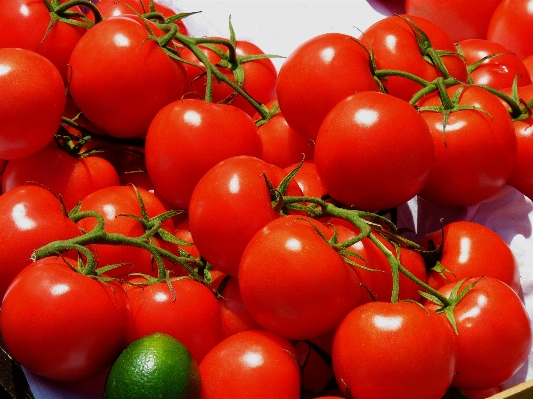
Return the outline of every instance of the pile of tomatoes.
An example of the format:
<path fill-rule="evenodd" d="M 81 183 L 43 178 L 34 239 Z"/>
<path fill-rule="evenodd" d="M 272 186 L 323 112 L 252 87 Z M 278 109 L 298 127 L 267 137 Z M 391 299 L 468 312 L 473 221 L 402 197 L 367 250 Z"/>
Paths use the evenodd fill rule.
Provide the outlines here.
<path fill-rule="evenodd" d="M 532 100 L 533 50 L 499 40 L 506 19 L 494 20 L 510 2 L 497 2 L 483 21 L 491 27 L 470 35 L 467 22 L 454 38 L 435 11 L 414 0 L 406 2 L 407 13 L 383 18 L 356 37 L 338 33 L 323 33 L 299 45 L 276 71 L 271 58 L 253 43 L 239 40 L 231 27 L 227 37 L 191 37 L 187 30 L 187 13 L 178 13 L 153 0 L 11 1 L 0 7 L 0 163 L 2 187 L 0 198 L 0 331 L 7 350 L 27 370 L 54 381 L 80 382 L 104 374 L 129 342 L 157 331 L 172 335 L 190 350 L 201 372 L 203 398 L 400 398 L 487 397 L 526 363 L 532 346 L 532 326 L 521 298 L 519 265 L 506 242 L 489 228 L 474 222 L 444 220 L 442 228 L 423 237 L 410 238 L 397 224 L 396 209 L 415 197 L 441 207 L 466 207 L 487 200 L 509 185 L 533 198 Z"/>

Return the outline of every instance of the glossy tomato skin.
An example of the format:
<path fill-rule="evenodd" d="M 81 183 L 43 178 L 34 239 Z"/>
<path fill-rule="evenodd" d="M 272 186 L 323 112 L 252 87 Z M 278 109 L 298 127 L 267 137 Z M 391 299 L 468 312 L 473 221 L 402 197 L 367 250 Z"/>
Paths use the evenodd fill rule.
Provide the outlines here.
<path fill-rule="evenodd" d="M 97 156 L 81 157 L 75 157 L 60 149 L 53 142 L 41 150 L 27 157 L 9 161 L 2 178 L 2 190 L 6 192 L 16 187 L 22 186 L 29 182 L 33 182 L 43 185 L 57 195 L 61 195 L 62 200 L 68 210 L 72 209 L 79 201 L 89 194 L 102 188 L 119 185 L 119 176 L 114 167 L 106 160 Z"/>
<path fill-rule="evenodd" d="M 408 14 L 421 16 L 433 21 L 448 33 L 454 42 L 469 39 L 486 39 L 488 27 L 492 14 L 502 0 L 477 0 L 466 2 L 459 0 L 431 1 L 416 0 L 405 0 L 405 12 Z"/>
<path fill-rule="evenodd" d="M 342 99 L 354 93 L 367 90 L 378 91 L 379 87 L 373 76 L 369 66 L 369 56 L 363 45 L 355 38 L 348 35 L 336 33 L 326 33 L 312 38 L 303 43 L 290 54 L 284 62 L 279 71 L 276 87 L 276 92 L 281 111 L 290 127 L 311 139 L 315 139 L 322 121 L 328 112 Z"/>
<path fill-rule="evenodd" d="M 359 303 L 360 295 L 359 286 L 360 280 L 344 260 L 317 231 L 327 229 L 320 222 L 301 216 L 285 216 L 268 223 L 252 237 L 242 256 L 239 268 L 239 286 L 243 301 L 253 318 L 264 328 L 289 339 L 306 339 L 313 338 L 334 330 L 345 315 Z"/>
<path fill-rule="evenodd" d="M 200 180 L 192 193 L 189 211 L 189 222 L 193 241 L 201 254 L 216 269 L 228 275 L 237 276 L 241 257 L 245 247 L 254 234 L 269 222 L 279 217 L 279 213 L 273 208 L 270 194 L 264 179 L 265 175 L 276 188 L 286 174 L 282 169 L 267 163 L 258 158 L 247 156 L 230 157 L 211 168 Z M 295 182 L 293 195 L 301 195 L 301 191 Z"/>
<path fill-rule="evenodd" d="M 354 398 L 387 399 L 391 398 L 406 399 L 418 398 L 433 399 L 441 399 L 449 387 L 455 373 L 455 338 L 452 331 L 436 313 L 429 312 L 419 305 L 412 302 L 371 302 L 358 307 L 348 314 L 337 329 L 333 338 L 332 355 L 333 367 L 339 386 L 344 387 L 345 393 L 349 391 Z"/>
<path fill-rule="evenodd" d="M 121 138 L 144 137 L 152 119 L 158 111 L 166 105 L 178 99 L 185 93 L 188 77 L 182 64 L 171 59 L 155 40 L 148 40 L 149 33 L 143 23 L 130 16 L 114 16 L 106 19 L 96 25 L 87 32 L 74 48 L 69 61 L 69 91 L 78 107 L 90 121 L 112 136 Z"/>
<path fill-rule="evenodd" d="M 530 321 L 524 305 L 519 297 L 508 285 L 493 277 L 480 277 L 466 280 L 460 287 L 459 294 L 470 284 L 477 283 L 456 306 L 453 311 L 457 326 L 457 350 L 456 373 L 452 383 L 455 387 L 473 390 L 492 388 L 501 384 L 512 376 L 526 361 L 532 345 L 532 334 Z M 450 283 L 440 288 L 439 292 L 448 297 L 457 283 Z M 427 302 L 426 307 L 430 309 L 435 309 L 439 306 Z M 439 314 L 444 319 L 444 314 Z"/>
<path fill-rule="evenodd" d="M 131 301 L 132 316 L 128 325 L 128 343 L 132 341 L 155 332 L 161 332 L 170 335 L 184 344 L 199 364 L 208 352 L 223 339 L 222 321 L 220 307 L 212 291 L 203 284 L 188 278 L 183 278 L 171 281 L 174 292 L 171 291 L 167 282 L 163 282 L 142 286 L 133 286 L 126 289 L 127 294 Z"/>
<path fill-rule="evenodd" d="M 489 23 L 487 34 L 487 39 L 501 44 L 515 53 L 522 60 L 533 53 L 533 45 L 530 39 L 533 29 L 531 22 L 533 15 L 532 0 L 503 0 L 494 11 Z"/>
<path fill-rule="evenodd" d="M 517 141 L 510 115 L 497 97 L 480 87 L 458 85 L 446 89 L 451 98 L 458 90 L 462 90 L 459 100 L 459 105 L 475 106 L 479 109 L 464 109 L 450 114 L 445 128 L 443 121 L 443 115 L 437 112 L 420 110 L 420 113 L 427 123 L 433 136 L 435 152 L 435 162 L 429 180 L 419 194 L 420 197 L 437 204 L 449 206 L 466 206 L 478 203 L 492 196 L 505 185 L 515 166 L 517 150 Z M 420 107 L 440 105 L 440 100 L 434 96 L 419 103 Z"/>
<path fill-rule="evenodd" d="M 374 211 L 395 207 L 407 201 L 418 194 L 428 180 L 433 163 L 433 145 L 431 135 L 427 124 L 414 108 L 407 102 L 388 94 L 368 91 L 354 94 L 340 101 L 328 114 L 320 127 L 316 141 L 314 161 L 320 178 L 330 195 L 341 203 L 361 210 Z"/>
<path fill-rule="evenodd" d="M 66 103 L 65 88 L 59 71 L 49 60 L 33 51 L 19 48 L 0 48 L 0 58 L 2 62 L 2 72 L 0 76 L 0 96 L 3 100 L 0 106 L 0 159 L 14 159 L 26 157 L 42 149 L 50 142 L 60 126 L 62 114 Z"/>
<path fill-rule="evenodd" d="M 36 52 L 51 61 L 59 71 L 66 85 L 67 82 L 67 68 L 70 55 L 74 47 L 86 31 L 86 28 L 65 23 L 57 19 L 53 25 L 49 27 L 51 23 L 51 13 L 44 1 L 22 0 L 14 1 L 1 1 L 0 6 L 0 19 L 2 23 L 0 27 L 0 48 L 21 48 Z M 77 6 L 68 9 L 73 12 L 81 12 Z"/>
<path fill-rule="evenodd" d="M 126 327 L 130 310 L 127 298 L 121 287 L 113 282 L 103 283 L 73 270 L 66 262 L 76 265 L 78 261 L 67 258 L 47 257 L 27 266 L 15 279 L 10 286 L 3 300 L 0 321 L 3 340 L 10 354 L 21 364 L 37 374 L 53 380 L 64 381 L 76 381 L 96 376 L 107 369 L 126 345 Z"/>
<path fill-rule="evenodd" d="M 186 99 L 171 103 L 158 112 L 151 123 L 146 136 L 145 158 L 147 170 L 156 190 L 171 204 L 177 209 L 188 210 L 193 190 L 200 179 L 209 169 L 226 158 L 242 155 L 261 157 L 261 142 L 257 128 L 250 116 L 243 111 L 230 105 L 209 103 L 202 100 Z"/>
<path fill-rule="evenodd" d="M 291 344 L 286 340 L 267 331 L 251 330 L 232 335 L 224 340 L 209 352 L 199 366 L 202 383 L 201 399 L 246 399 L 250 398 L 265 399 L 269 398 L 284 399 L 300 399 L 300 373 L 297 361 L 293 356 L 296 352 Z"/>
<path fill-rule="evenodd" d="M 531 80 L 527 68 L 519 57 L 501 44 L 487 40 L 481 39 L 466 39 L 458 42 L 466 61 L 467 67 L 479 61 L 486 56 L 500 54 L 500 55 L 487 59 L 469 74 L 474 84 L 486 85 L 498 89 L 504 89 L 512 86 L 515 78 L 517 79 L 517 85 L 520 86 L 531 84 Z"/>
<path fill-rule="evenodd" d="M 442 75 L 433 64 L 424 59 L 412 29 L 405 17 L 409 18 L 428 36 L 433 48 L 437 50 L 456 52 L 454 43 L 446 32 L 429 19 L 414 15 L 404 14 L 402 15 L 390 16 L 376 22 L 363 32 L 360 39 L 366 46 L 371 47 L 375 55 L 377 69 L 389 69 L 405 71 L 427 80 L 431 81 Z M 389 76 L 381 81 L 388 93 L 408 101 L 422 86 L 412 80 L 397 76 Z M 446 55 L 441 58 L 449 73 L 458 80 L 464 82 L 467 78 L 466 68 L 463 60 L 457 55 Z"/>
<path fill-rule="evenodd" d="M 517 293 L 521 293 L 520 274 L 517 262 L 509 246 L 499 235 L 489 228 L 483 225 L 468 221 L 456 221 L 444 225 L 443 229 L 429 234 L 421 238 L 420 243 L 429 249 L 429 240 L 433 242 L 432 246 L 442 249 L 438 262 L 450 272 L 444 272 L 445 279 L 435 271 L 429 271 L 428 282 L 433 288 L 437 289 L 448 283 L 458 281 L 464 278 L 469 278 L 481 276 L 490 276 L 500 279 L 512 288 Z"/>
<path fill-rule="evenodd" d="M 304 195 L 319 198 L 327 194 L 327 190 L 321 180 L 313 160 L 306 159 L 301 166 L 294 179 L 300 187 Z M 287 173 L 291 172 L 298 166 L 299 162 L 284 168 Z"/>
<path fill-rule="evenodd" d="M 15 188 L 7 193 L 3 193 L 0 197 L 0 248 L 0 298 L 4 296 L 8 286 L 18 273 L 31 262 L 30 257 L 35 250 L 53 241 L 73 238 L 79 236 L 81 232 L 74 222 L 66 216 L 62 208 L 59 199 L 43 187 L 29 185 Z"/>

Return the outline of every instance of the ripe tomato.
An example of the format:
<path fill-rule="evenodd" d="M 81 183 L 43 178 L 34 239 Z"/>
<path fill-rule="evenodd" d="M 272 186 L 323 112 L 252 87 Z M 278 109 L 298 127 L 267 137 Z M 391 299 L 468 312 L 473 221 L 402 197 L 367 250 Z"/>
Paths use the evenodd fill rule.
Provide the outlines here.
<path fill-rule="evenodd" d="M 323 184 L 317 171 L 313 160 L 306 159 L 301 166 L 301 167 L 294 178 L 305 196 L 307 196 L 319 198 L 327 194 L 327 191 Z M 285 168 L 286 173 L 292 172 L 298 165 L 298 162 Z"/>
<path fill-rule="evenodd" d="M 444 116 L 440 113 L 421 109 L 420 113 L 427 123 L 433 136 L 435 152 L 435 162 L 428 182 L 419 194 L 420 197 L 437 204 L 449 206 L 466 206 L 478 203 L 492 196 L 505 185 L 515 166 L 517 147 L 517 141 L 510 115 L 497 97 L 480 87 L 457 85 L 446 89 L 451 99 L 458 90 L 462 90 L 458 100 L 459 105 L 470 105 L 478 109 L 463 109 L 449 114 L 446 126 L 444 126 Z M 420 107 L 431 106 L 441 106 L 438 96 L 433 96 L 420 102 Z"/>
<path fill-rule="evenodd" d="M 313 338 L 334 330 L 345 315 L 358 304 L 360 298 L 359 279 L 344 260 L 316 230 L 328 231 L 326 226 L 317 221 L 301 216 L 285 216 L 270 222 L 255 234 L 246 247 L 239 266 L 239 285 L 243 301 L 252 316 L 263 328 L 290 339 L 306 339 Z"/>
<path fill-rule="evenodd" d="M 37 183 L 49 189 L 56 195 L 60 195 L 65 206 L 70 210 L 81 200 L 90 193 L 102 188 L 119 185 L 119 177 L 114 167 L 106 160 L 97 156 L 81 157 L 75 157 L 60 149 L 53 141 L 45 148 L 25 158 L 11 160 L 8 164 L 2 177 L 2 188 L 4 192 L 31 182 Z"/>
<path fill-rule="evenodd" d="M 66 102 L 65 89 L 61 76 L 58 70 L 48 59 L 30 50 L 15 48 L 0 48 L 0 96 L 2 100 L 0 107 L 0 159 L 13 159 L 26 157 L 42 149 L 50 142 L 60 126 L 64 107 Z"/>
<path fill-rule="evenodd" d="M 467 67 L 479 61 L 486 56 L 491 55 L 502 54 L 487 59 L 470 73 L 473 83 L 477 84 L 490 86 L 496 89 L 503 89 L 511 87 L 516 77 L 518 86 L 528 85 L 532 82 L 526 67 L 519 57 L 501 44 L 487 40 L 481 39 L 468 39 L 457 42 L 465 58 Z"/>
<path fill-rule="evenodd" d="M 360 306 L 350 312 L 336 330 L 333 340 L 332 353 L 333 369 L 339 385 L 346 394 L 350 393 L 354 398 L 391 399 L 410 399 L 414 398 L 441 399 L 450 385 L 455 373 L 455 338 L 453 332 L 435 312 L 428 311 L 419 305 L 412 302 L 372 302 Z"/>
<path fill-rule="evenodd" d="M 431 20 L 415 15 L 405 15 L 387 17 L 376 22 L 363 32 L 360 39 L 366 46 L 371 47 L 375 55 L 377 69 L 390 69 L 408 72 L 426 80 L 431 81 L 442 75 L 432 62 L 425 59 L 420 49 L 413 29 L 403 17 L 408 17 L 426 34 L 435 50 L 456 52 L 455 45 L 448 34 Z M 389 76 L 382 81 L 389 94 L 409 101 L 415 92 L 421 89 L 421 85 L 407 78 L 396 76 Z M 466 81 L 467 74 L 464 62 L 459 55 L 447 55 L 442 57 L 445 67 L 451 75 L 460 81 Z"/>
<path fill-rule="evenodd" d="M 438 263 L 450 272 L 443 272 L 444 278 L 437 271 L 429 271 L 428 284 L 437 289 L 449 283 L 472 277 L 489 276 L 497 278 L 509 285 L 515 292 L 520 293 L 521 289 L 520 282 L 520 274 L 516 260 L 509 246 L 499 235 L 489 228 L 477 223 L 466 221 L 455 221 L 445 225 L 442 230 L 433 232 L 421 238 L 420 243 L 428 249 L 430 239 L 439 251 Z"/>
<path fill-rule="evenodd" d="M 292 399 L 300 399 L 300 371 L 297 362 L 294 357 L 296 352 L 292 345 L 286 340 L 267 331 L 251 330 L 233 335 L 223 340 L 208 353 L 199 366 L 202 383 L 202 399 L 238 399 L 261 398 Z"/>
<path fill-rule="evenodd" d="M 328 112 L 342 99 L 354 93 L 370 90 L 378 91 L 379 87 L 373 76 L 370 66 L 369 54 L 357 39 L 349 35 L 337 33 L 326 33 L 312 38 L 303 43 L 290 54 L 280 68 L 276 86 L 276 91 L 280 108 L 289 126 L 297 132 L 312 139 L 316 138 L 320 125 Z"/>
<path fill-rule="evenodd" d="M 457 352 L 456 371 L 452 384 L 456 387 L 472 390 L 492 388 L 501 384 L 513 375 L 524 363 L 529 355 L 532 343 L 532 333 L 530 320 L 524 305 L 519 297 L 509 286 L 498 279 L 490 277 L 467 279 L 458 291 L 458 295 L 469 285 L 475 282 L 475 285 L 455 307 L 453 311 L 457 326 Z M 439 292 L 448 297 L 457 283 L 450 283 L 440 288 Z M 431 310 L 439 306 L 428 302 L 425 306 Z M 445 315 L 441 313 L 441 317 L 445 319 Z"/>
<path fill-rule="evenodd" d="M 124 138 L 141 137 L 145 135 L 151 121 L 157 112 L 166 105 L 180 98 L 186 91 L 188 77 L 182 64 L 170 58 L 155 40 L 149 40 L 149 33 L 143 23 L 130 16 L 116 16 L 108 18 L 97 24 L 86 33 L 73 49 L 69 62 L 69 92 L 78 107 L 89 120 L 112 136 Z M 152 30 L 159 32 L 154 25 Z"/>
<path fill-rule="evenodd" d="M 405 13 L 424 17 L 434 22 L 447 32 L 452 40 L 455 42 L 468 39 L 486 39 L 488 26 L 493 13 L 501 0 L 477 0 L 466 2 L 458 0 L 432 1 L 416 0 L 405 0 Z"/>
<path fill-rule="evenodd" d="M 254 234 L 269 222 L 280 216 L 279 212 L 273 208 L 271 195 L 264 180 L 265 175 L 276 188 L 286 174 L 282 169 L 251 156 L 239 156 L 229 158 L 219 163 L 209 170 L 200 180 L 192 193 L 189 211 L 189 222 L 193 241 L 201 254 L 216 270 L 228 275 L 237 276 L 241 257 L 245 247 Z M 289 194 L 301 195 L 301 189 L 294 183 L 290 185 Z"/>
<path fill-rule="evenodd" d="M 126 291 L 131 303 L 132 316 L 128 326 L 128 342 L 155 332 L 161 332 L 172 336 L 184 344 L 199 364 L 206 354 L 223 339 L 222 321 L 220 307 L 212 291 L 203 284 L 188 278 L 182 278 L 171 281 L 172 292 L 167 281 L 143 286 L 130 286 Z"/>
<path fill-rule="evenodd" d="M 16 361 L 35 373 L 53 380 L 66 381 L 74 381 L 89 378 L 105 371 L 113 362 L 126 345 L 126 328 L 130 310 L 126 295 L 118 283 L 110 282 L 104 283 L 76 272 L 67 264 L 76 265 L 76 260 L 58 257 L 47 257 L 29 265 L 13 280 L 3 300 L 0 321 L 3 341 L 7 349 Z"/>
<path fill-rule="evenodd" d="M 145 158 L 147 170 L 156 190 L 171 204 L 178 209 L 189 209 L 192 191 L 200 179 L 209 169 L 224 159 L 238 155 L 261 156 L 261 143 L 258 130 L 253 121 L 244 111 L 230 105 L 211 103 L 195 99 L 186 99 L 171 103 L 158 112 L 151 123 L 146 137 Z"/>
<path fill-rule="evenodd" d="M 531 23 L 533 15 L 533 2 L 530 0 L 503 0 L 494 11 L 490 20 L 487 32 L 487 39 L 499 43 L 514 52 L 522 60 L 533 53 L 533 44 L 529 38 L 533 32 L 533 27 Z"/>
<path fill-rule="evenodd" d="M 434 159 L 432 138 L 427 124 L 415 109 L 407 102 L 388 94 L 367 91 L 354 94 L 340 101 L 328 114 L 320 127 L 316 142 L 314 161 L 320 178 L 330 195 L 335 199 L 346 205 L 362 210 L 375 211 L 395 207 L 407 201 L 418 194 L 429 178 L 430 172 Z M 396 127 L 401 127 L 401 134 L 395 134 Z"/>
<path fill-rule="evenodd" d="M 81 232 L 74 222 L 68 218 L 61 206 L 59 199 L 43 187 L 29 185 L 15 188 L 5 193 L 0 196 L 0 252 L 0 299 L 4 296 L 8 286 L 18 273 L 31 262 L 30 257 L 35 250 L 53 241 L 68 239 L 79 236 Z"/>

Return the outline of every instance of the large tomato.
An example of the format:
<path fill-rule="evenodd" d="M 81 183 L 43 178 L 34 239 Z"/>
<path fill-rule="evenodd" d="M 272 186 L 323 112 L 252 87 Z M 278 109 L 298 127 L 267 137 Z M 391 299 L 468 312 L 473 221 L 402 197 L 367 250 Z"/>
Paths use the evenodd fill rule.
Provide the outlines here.
<path fill-rule="evenodd" d="M 57 68 L 45 57 L 30 50 L 15 48 L 0 48 L 0 97 L 2 101 L 0 105 L 0 159 L 14 159 L 28 156 L 43 148 L 50 142 L 60 126 L 64 107 L 66 102 L 65 89 L 61 76 Z"/>
<path fill-rule="evenodd" d="M 58 257 L 47 257 L 29 265 L 13 280 L 3 300 L 0 316 L 0 325 L 4 344 L 15 360 L 37 374 L 53 380 L 66 381 L 82 380 L 104 372 L 113 362 L 126 345 L 126 328 L 130 310 L 127 298 L 122 288 L 114 282 L 103 282 L 76 272 L 68 263 L 76 266 L 77 260 Z"/>
<path fill-rule="evenodd" d="M 328 114 L 320 127 L 316 141 L 314 161 L 321 180 L 330 195 L 342 203 L 362 210 L 373 211 L 395 207 L 407 201 L 418 194 L 428 180 L 434 159 L 432 138 L 426 122 L 408 102 L 388 94 L 368 91 L 354 94 L 340 101 Z"/>
<path fill-rule="evenodd" d="M 164 107 L 155 117 L 149 127 L 146 137 L 145 158 L 147 170 L 156 190 L 171 204 L 178 209 L 189 209 L 192 191 L 200 179 L 209 169 L 226 158 L 241 155 L 261 157 L 261 142 L 257 128 L 250 116 L 240 109 L 231 105 L 211 103 L 196 99 L 186 99 L 174 102 Z"/>
<path fill-rule="evenodd" d="M 532 332 L 531 323 L 524 305 L 519 297 L 509 286 L 498 279 L 490 277 L 467 279 L 458 291 L 459 296 L 469 284 L 476 283 L 473 287 L 455 307 L 453 311 L 457 327 L 457 350 L 456 373 L 452 383 L 455 387 L 473 390 L 492 388 L 501 384 L 512 376 L 524 363 L 529 355 L 532 343 Z M 440 288 L 439 292 L 448 297 L 457 283 L 450 283 Z M 429 302 L 425 307 L 436 310 L 439 306 Z M 442 318 L 445 319 L 445 314 L 441 313 Z"/>
<path fill-rule="evenodd" d="M 377 69 L 397 70 L 408 72 L 428 81 L 432 81 L 442 75 L 433 63 L 426 59 L 427 55 L 420 50 L 415 30 L 405 18 L 411 19 L 417 27 L 421 29 L 429 39 L 433 49 L 452 53 L 457 52 L 454 43 L 446 32 L 429 19 L 414 15 L 396 15 L 379 20 L 362 33 L 360 40 L 374 52 Z M 382 81 L 389 94 L 408 100 L 422 87 L 420 84 L 404 77 L 396 76 L 388 76 Z M 461 57 L 455 53 L 442 56 L 442 60 L 449 74 L 460 81 L 466 81 L 467 75 L 465 64 Z"/>
<path fill-rule="evenodd" d="M 151 121 L 157 112 L 166 105 L 180 98 L 186 91 L 188 79 L 185 69 L 181 63 L 171 59 L 155 40 L 149 38 L 150 34 L 143 23 L 132 16 L 116 16 L 108 18 L 97 24 L 86 33 L 73 49 L 69 62 L 69 92 L 78 107 L 89 120 L 112 136 L 127 138 L 144 136 Z M 159 33 L 157 29 L 154 25 L 151 29 Z"/>
<path fill-rule="evenodd" d="M 30 258 L 33 252 L 43 246 L 53 241 L 68 239 L 79 236 L 81 232 L 74 222 L 68 218 L 58 198 L 44 187 L 28 185 L 15 188 L 5 193 L 0 196 L 0 243 L 0 299 L 4 295 L 8 286 L 18 273 L 31 262 Z"/>
<path fill-rule="evenodd" d="M 515 165 L 517 150 L 517 141 L 510 115 L 498 98 L 484 89 L 474 86 L 457 85 L 446 89 L 451 99 L 461 89 L 457 104 L 476 107 L 472 109 L 463 109 L 450 113 L 445 124 L 445 116 L 441 113 L 421 108 L 427 106 L 441 106 L 440 100 L 436 95 L 420 102 L 420 114 L 426 121 L 433 136 L 435 152 L 435 162 L 429 180 L 419 194 L 420 197 L 437 204 L 451 206 L 468 206 L 482 201 L 493 195 L 504 186 L 511 175 Z"/>
<path fill-rule="evenodd" d="M 299 133 L 315 139 L 322 121 L 328 112 L 342 99 L 354 93 L 369 90 L 378 91 L 379 87 L 372 74 L 368 52 L 356 38 L 345 34 L 335 33 L 326 33 L 312 38 L 303 43 L 290 54 L 284 62 L 279 71 L 276 89 L 277 96 L 281 110 L 289 126 Z"/>
<path fill-rule="evenodd" d="M 360 306 L 350 312 L 336 330 L 333 341 L 332 352 L 333 369 L 339 385 L 345 392 L 355 398 L 367 399 L 411 399 L 415 398 L 434 399 L 441 399 L 449 387 L 455 372 L 455 338 L 453 332 L 435 312 L 426 310 L 418 304 L 411 302 L 372 302 Z"/>

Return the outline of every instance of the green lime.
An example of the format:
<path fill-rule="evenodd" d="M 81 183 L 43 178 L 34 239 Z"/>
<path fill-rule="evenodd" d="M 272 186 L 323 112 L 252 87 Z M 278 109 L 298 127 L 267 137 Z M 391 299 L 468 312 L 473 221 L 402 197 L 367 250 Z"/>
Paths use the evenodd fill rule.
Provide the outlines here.
<path fill-rule="evenodd" d="M 171 336 L 160 333 L 155 333 L 131 342 L 116 359 L 110 370 L 106 381 L 104 398 L 109 399 L 196 399 L 200 397 L 201 382 L 197 363 L 183 344 Z"/>

